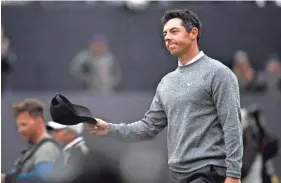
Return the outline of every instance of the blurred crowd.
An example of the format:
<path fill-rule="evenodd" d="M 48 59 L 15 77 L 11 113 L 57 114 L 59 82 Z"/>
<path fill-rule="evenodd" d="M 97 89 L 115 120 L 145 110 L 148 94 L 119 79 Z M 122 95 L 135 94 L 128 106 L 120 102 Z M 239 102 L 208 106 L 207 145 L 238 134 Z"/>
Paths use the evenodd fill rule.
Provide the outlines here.
<path fill-rule="evenodd" d="M 69 67 L 69 71 L 80 84 L 83 89 L 95 91 L 102 93 L 109 93 L 113 92 L 120 82 L 122 78 L 122 71 L 117 60 L 115 58 L 115 54 L 110 49 L 107 37 L 102 34 L 94 34 L 89 40 L 88 46 L 77 53 L 77 54 L 70 63 Z M 241 50 L 237 50 L 233 57 L 231 69 L 235 74 L 239 82 L 240 91 L 242 95 L 248 93 L 261 93 L 276 97 L 281 97 L 281 62 L 280 58 L 277 54 L 273 53 L 269 55 L 265 55 L 264 64 L 264 68 L 261 70 L 255 70 L 253 63 L 250 58 L 251 56 L 245 51 Z M 2 83 L 1 88 L 3 93 L 8 89 L 9 77 L 13 70 L 13 66 L 16 60 L 16 55 L 11 48 L 9 39 L 5 36 L 3 27 L 2 26 L 1 49 L 1 69 L 2 75 L 1 79 Z"/>
<path fill-rule="evenodd" d="M 264 69 L 261 71 L 256 71 L 253 67 L 251 63 L 250 56 L 244 51 L 239 50 L 235 54 L 233 59 L 233 63 L 232 70 L 236 75 L 239 83 L 240 90 L 242 94 L 246 92 L 255 92 L 266 93 L 274 96 L 281 97 L 281 62 L 279 58 L 276 54 L 269 55 L 264 65 Z"/>

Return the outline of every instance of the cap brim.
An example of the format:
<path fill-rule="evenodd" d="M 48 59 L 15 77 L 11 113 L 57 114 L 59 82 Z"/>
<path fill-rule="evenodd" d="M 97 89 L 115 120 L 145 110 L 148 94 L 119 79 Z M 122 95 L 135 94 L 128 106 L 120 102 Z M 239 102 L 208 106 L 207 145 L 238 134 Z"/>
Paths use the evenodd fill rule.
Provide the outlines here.
<path fill-rule="evenodd" d="M 53 121 L 51 121 L 47 123 L 47 129 L 50 130 L 62 129 L 67 127 L 68 126 L 57 123 Z"/>
<path fill-rule="evenodd" d="M 74 104 L 73 107 L 76 113 L 82 121 L 80 122 L 89 123 L 96 123 L 96 121 L 94 117 L 92 115 L 91 111 L 87 108 L 83 106 Z"/>

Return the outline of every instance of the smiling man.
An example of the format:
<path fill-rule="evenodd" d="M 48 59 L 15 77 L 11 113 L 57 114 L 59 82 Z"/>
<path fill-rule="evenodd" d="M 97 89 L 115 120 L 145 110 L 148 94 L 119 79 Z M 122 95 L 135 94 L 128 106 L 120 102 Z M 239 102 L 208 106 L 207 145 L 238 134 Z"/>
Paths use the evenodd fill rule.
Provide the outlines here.
<path fill-rule="evenodd" d="M 153 139 L 161 130 L 167 126 L 168 130 L 167 144 L 168 150 L 168 161 L 170 172 L 170 182 L 175 183 L 240 183 L 243 149 L 239 89 L 236 76 L 232 72 L 232 71 L 220 62 L 209 57 L 199 50 L 198 43 L 202 26 L 198 17 L 195 13 L 189 10 L 173 10 L 165 13 L 162 19 L 163 30 L 163 34 L 166 46 L 170 53 L 178 58 L 178 66 L 176 70 L 166 75 L 161 81 L 158 86 L 152 103 L 148 112 L 146 112 L 143 119 L 129 124 L 116 124 L 108 123 L 100 119 L 96 125 L 88 124 L 89 132 L 98 135 L 106 135 L 125 140 L 137 140 Z"/>

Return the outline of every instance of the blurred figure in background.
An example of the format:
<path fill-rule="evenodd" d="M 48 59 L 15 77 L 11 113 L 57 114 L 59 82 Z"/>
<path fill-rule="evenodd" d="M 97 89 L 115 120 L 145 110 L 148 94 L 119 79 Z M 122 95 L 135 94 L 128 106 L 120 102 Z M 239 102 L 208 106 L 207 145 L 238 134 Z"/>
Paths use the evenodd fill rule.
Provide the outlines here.
<path fill-rule="evenodd" d="M 89 149 L 86 145 L 84 139 L 81 135 L 81 134 L 83 130 L 83 125 L 82 123 L 77 125 L 67 126 L 59 124 L 53 121 L 49 121 L 47 125 L 47 129 L 51 131 L 53 138 L 63 146 L 63 153 L 60 159 L 56 164 L 57 164 L 57 166 L 55 170 L 60 170 L 54 172 L 55 180 L 59 179 L 60 183 L 62 181 L 69 181 L 76 177 L 79 174 L 81 174 L 82 168 L 85 162 L 82 162 L 86 159 L 84 157 L 88 154 L 89 150 Z"/>
<path fill-rule="evenodd" d="M 264 81 L 266 83 L 267 87 L 267 94 L 271 95 L 272 96 L 281 97 L 281 64 L 280 60 L 277 55 L 270 55 L 266 63 L 265 70 L 259 74 L 260 79 Z"/>
<path fill-rule="evenodd" d="M 11 51 L 10 46 L 10 42 L 8 38 L 6 37 L 5 36 L 3 27 L 1 27 L 1 89 L 2 93 L 5 92 L 8 86 L 8 78 L 11 73 L 13 69 L 13 62 L 17 61 L 16 60 L 16 57 L 14 53 Z"/>
<path fill-rule="evenodd" d="M 242 183 L 278 183 L 279 181 L 275 168 L 273 164 L 274 158 L 278 155 L 279 147 L 279 138 L 276 138 L 275 136 L 268 132 L 268 129 L 263 112 L 257 107 L 256 106 L 249 108 L 241 108 L 241 114 L 243 130 L 243 139 L 244 151 L 243 156 L 242 179 Z"/>
<path fill-rule="evenodd" d="M 243 93 L 244 92 L 250 92 L 252 91 L 257 92 L 264 91 L 266 85 L 257 79 L 255 70 L 252 68 L 248 55 L 245 51 L 240 50 L 236 52 L 234 56 L 233 67 L 232 69 L 235 74 L 237 77 L 239 84 L 240 91 Z"/>
<path fill-rule="evenodd" d="M 58 144 L 50 138 L 46 131 L 44 119 L 43 115 L 44 105 L 42 102 L 35 99 L 26 99 L 20 103 L 13 106 L 14 116 L 15 114 L 17 125 L 18 131 L 24 138 L 28 143 L 26 147 L 22 150 L 20 155 L 16 161 L 11 171 L 7 174 L 2 174 L 2 183 L 11 183 L 18 182 L 16 183 L 27 182 L 33 182 L 33 181 L 37 183 L 45 181 L 50 175 L 53 169 L 54 164 L 58 159 L 60 155 L 60 148 Z"/>
<path fill-rule="evenodd" d="M 102 35 L 95 35 L 90 41 L 88 49 L 80 51 L 75 57 L 72 61 L 70 68 L 72 74 L 82 83 L 83 87 L 88 90 L 92 90 L 102 92 L 112 92 L 119 82 L 121 78 L 121 71 L 114 57 L 113 53 L 110 52 L 107 41 L 106 37 Z"/>

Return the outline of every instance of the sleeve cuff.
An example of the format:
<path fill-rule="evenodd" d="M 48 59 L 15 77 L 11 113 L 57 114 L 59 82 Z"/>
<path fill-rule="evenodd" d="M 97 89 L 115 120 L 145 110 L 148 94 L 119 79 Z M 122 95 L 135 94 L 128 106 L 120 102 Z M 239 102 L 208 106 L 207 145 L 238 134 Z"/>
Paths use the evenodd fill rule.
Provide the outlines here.
<path fill-rule="evenodd" d="M 226 174 L 227 177 L 238 178 L 236 179 L 241 179 L 241 172 L 242 171 L 238 170 L 227 169 Z"/>
<path fill-rule="evenodd" d="M 113 137 L 117 136 L 117 124 L 108 123 L 108 135 L 109 137 Z"/>

